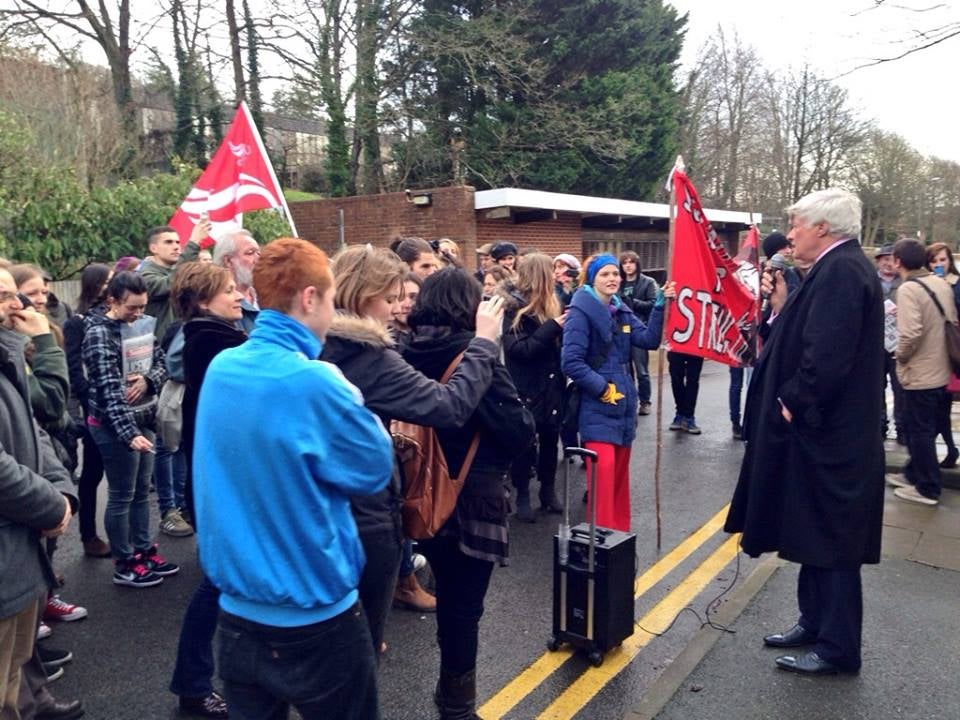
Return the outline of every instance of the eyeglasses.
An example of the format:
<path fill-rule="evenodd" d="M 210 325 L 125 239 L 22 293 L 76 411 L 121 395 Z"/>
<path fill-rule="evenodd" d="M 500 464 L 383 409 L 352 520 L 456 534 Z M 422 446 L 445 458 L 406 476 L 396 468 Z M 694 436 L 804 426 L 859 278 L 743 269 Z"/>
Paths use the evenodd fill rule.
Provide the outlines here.
<path fill-rule="evenodd" d="M 12 291 L 0 291 L 0 303 L 5 303 L 13 301 L 17 297 L 17 293 Z"/>

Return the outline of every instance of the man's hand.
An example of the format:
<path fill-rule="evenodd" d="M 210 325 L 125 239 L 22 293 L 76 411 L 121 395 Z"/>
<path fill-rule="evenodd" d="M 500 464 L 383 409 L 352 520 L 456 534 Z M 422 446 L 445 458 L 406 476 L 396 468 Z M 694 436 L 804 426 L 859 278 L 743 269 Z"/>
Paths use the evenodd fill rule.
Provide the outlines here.
<path fill-rule="evenodd" d="M 501 331 L 503 314 L 503 299 L 501 295 L 496 295 L 489 300 L 481 302 L 477 310 L 476 317 L 476 336 L 485 338 L 495 342 L 498 340 Z"/>
<path fill-rule="evenodd" d="M 787 423 L 792 423 L 793 416 L 791 412 L 783 403 L 784 402 L 777 400 L 780 402 L 781 410 L 781 416 L 785 419 Z"/>
<path fill-rule="evenodd" d="M 140 375 L 133 375 L 128 378 L 128 382 L 125 394 L 126 401 L 130 404 L 136 403 L 146 394 L 147 388 L 147 383 L 145 378 Z"/>
<path fill-rule="evenodd" d="M 50 331 L 49 321 L 46 316 L 39 312 L 34 308 L 24 308 L 9 314 L 12 324 L 14 330 L 29 337 L 34 337 L 51 332 Z"/>
<path fill-rule="evenodd" d="M 768 269 L 761 274 L 761 294 L 769 300 L 770 306 L 774 314 L 779 314 L 787 300 L 787 290 L 786 283 L 781 270 L 777 270 L 771 271 Z"/>
<path fill-rule="evenodd" d="M 188 242 L 195 242 L 198 246 L 202 244 L 203 240 L 209 236 L 212 229 L 212 225 L 208 218 L 204 214 L 194 226 L 191 232 Z"/>
<path fill-rule="evenodd" d="M 63 534 L 66 530 L 72 517 L 72 512 L 70 503 L 67 497 L 63 496 L 65 507 L 64 514 L 60 522 L 56 527 L 42 531 L 42 536 L 49 538 L 57 537 Z"/>
<path fill-rule="evenodd" d="M 138 452 L 145 453 L 153 452 L 153 443 L 145 437 L 141 435 L 137 435 L 130 441 L 129 445 L 130 449 Z"/>

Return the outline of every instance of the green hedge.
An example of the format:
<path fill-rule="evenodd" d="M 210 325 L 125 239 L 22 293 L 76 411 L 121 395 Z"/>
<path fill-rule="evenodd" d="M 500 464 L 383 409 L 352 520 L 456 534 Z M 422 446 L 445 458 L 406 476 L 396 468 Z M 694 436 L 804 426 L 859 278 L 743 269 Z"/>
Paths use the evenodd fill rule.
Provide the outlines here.
<path fill-rule="evenodd" d="M 35 139 L 7 115 L 0 113 L 0 255 L 16 261 L 36 263 L 58 279 L 70 277 L 92 261 L 110 261 L 125 255 L 143 256 L 147 251 L 142 245 L 143 233 L 148 228 L 164 224 L 183 200 L 199 174 L 198 169 L 180 165 L 175 173 L 160 173 L 106 187 L 85 188 L 70 169 L 32 167 L 29 160 Z M 290 232 L 284 217 L 275 211 L 261 211 L 244 215 L 244 225 L 262 242 Z"/>

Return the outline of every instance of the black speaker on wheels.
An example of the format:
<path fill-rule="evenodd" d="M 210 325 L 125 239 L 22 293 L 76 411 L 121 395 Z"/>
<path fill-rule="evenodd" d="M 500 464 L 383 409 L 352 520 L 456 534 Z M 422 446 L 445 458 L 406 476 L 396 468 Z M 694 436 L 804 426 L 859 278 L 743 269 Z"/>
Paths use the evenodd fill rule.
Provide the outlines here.
<path fill-rule="evenodd" d="M 570 460 L 574 455 L 592 459 L 592 487 L 596 488 L 596 454 L 583 448 L 565 448 L 564 520 L 553 540 L 553 634 L 548 643 L 549 650 L 557 650 L 564 642 L 586 652 L 591 663 L 599 667 L 606 651 L 621 643 L 634 632 L 634 586 L 636 547 L 636 534 L 596 527 L 596 503 L 592 502 L 591 522 L 570 528 L 568 475 Z"/>

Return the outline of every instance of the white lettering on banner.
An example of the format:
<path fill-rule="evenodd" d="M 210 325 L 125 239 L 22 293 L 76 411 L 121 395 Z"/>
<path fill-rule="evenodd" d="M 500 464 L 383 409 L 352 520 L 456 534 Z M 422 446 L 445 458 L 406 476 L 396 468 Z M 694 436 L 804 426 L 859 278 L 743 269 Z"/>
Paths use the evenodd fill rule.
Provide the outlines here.
<path fill-rule="evenodd" d="M 684 287 L 677 293 L 677 305 L 678 311 L 687 321 L 687 326 L 682 331 L 678 329 L 674 331 L 673 336 L 674 341 L 678 343 L 684 343 L 688 342 L 692 335 L 694 329 L 695 317 L 691 309 L 687 306 L 686 301 L 693 295 L 693 291 L 689 288 Z"/>
<path fill-rule="evenodd" d="M 699 349 L 706 349 L 719 354 L 728 355 L 741 359 L 748 353 L 749 347 L 744 338 L 747 324 L 744 317 L 739 324 L 725 305 L 714 301 L 710 292 L 684 287 L 679 290 L 676 301 L 679 314 L 686 320 L 686 325 L 673 331 L 671 341 L 677 345 L 688 343 L 697 329 L 697 345 Z M 741 330 L 734 343 L 729 343 L 726 336 L 729 331 L 736 323 Z M 691 301 L 699 303 L 699 313 L 696 308 Z"/>

